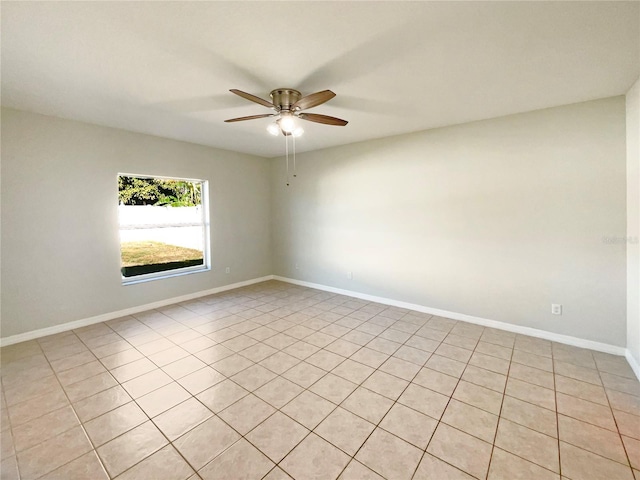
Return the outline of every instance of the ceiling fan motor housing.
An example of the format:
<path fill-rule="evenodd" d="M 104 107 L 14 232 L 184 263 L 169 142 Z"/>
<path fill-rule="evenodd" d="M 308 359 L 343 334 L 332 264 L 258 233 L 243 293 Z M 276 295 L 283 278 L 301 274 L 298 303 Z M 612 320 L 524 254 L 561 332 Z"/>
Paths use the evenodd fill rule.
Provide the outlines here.
<path fill-rule="evenodd" d="M 271 91 L 270 96 L 273 103 L 279 111 L 289 111 L 294 104 L 301 98 L 301 93 L 295 89 L 283 88 L 279 88 Z"/>

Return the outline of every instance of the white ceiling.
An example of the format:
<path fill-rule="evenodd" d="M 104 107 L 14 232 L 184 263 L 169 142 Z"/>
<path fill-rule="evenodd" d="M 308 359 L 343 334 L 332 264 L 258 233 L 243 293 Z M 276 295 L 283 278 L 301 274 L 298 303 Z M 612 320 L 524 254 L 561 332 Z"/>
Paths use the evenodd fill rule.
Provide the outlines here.
<path fill-rule="evenodd" d="M 297 141 L 298 152 L 626 93 L 640 73 L 640 2 L 119 2 L 2 2 L 2 105 L 11 107 L 269 157 L 283 154 L 284 139 L 270 136 L 266 131 L 267 119 L 228 124 L 223 119 L 270 112 L 228 92 L 233 87 L 267 98 L 274 87 L 295 87 L 305 94 L 328 88 L 338 97 L 309 111 L 349 119 L 346 128 L 304 123 L 306 134 Z"/>

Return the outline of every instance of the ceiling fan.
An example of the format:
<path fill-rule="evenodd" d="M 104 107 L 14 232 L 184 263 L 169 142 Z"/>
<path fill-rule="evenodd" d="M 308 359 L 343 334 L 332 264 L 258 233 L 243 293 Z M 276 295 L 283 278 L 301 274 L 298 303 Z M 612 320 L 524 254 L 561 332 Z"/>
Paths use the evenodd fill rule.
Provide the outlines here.
<path fill-rule="evenodd" d="M 302 97 L 301 93 L 297 90 L 288 88 L 279 88 L 270 92 L 271 102 L 251 94 L 235 89 L 229 91 L 246 99 L 272 109 L 275 113 L 262 114 L 224 120 L 228 123 L 270 117 L 276 117 L 275 123 L 269 125 L 268 131 L 275 135 L 281 133 L 285 136 L 300 136 L 303 132 L 302 128 L 296 125 L 295 118 L 328 125 L 344 126 L 349 122 L 332 116 L 301 112 L 317 106 L 331 100 L 336 94 L 329 90 L 325 90 Z"/>

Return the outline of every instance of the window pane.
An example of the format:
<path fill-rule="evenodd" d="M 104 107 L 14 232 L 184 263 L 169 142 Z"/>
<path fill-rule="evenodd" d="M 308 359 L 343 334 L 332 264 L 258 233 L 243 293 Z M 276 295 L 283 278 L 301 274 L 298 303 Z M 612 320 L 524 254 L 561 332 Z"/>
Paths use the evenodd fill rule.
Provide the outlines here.
<path fill-rule="evenodd" d="M 121 252 L 122 263 L 121 270 L 123 277 L 130 277 L 180 269 L 206 266 L 205 223 L 204 206 L 202 202 L 202 194 L 204 182 L 175 179 L 134 177 L 120 175 L 119 180 L 119 209 Z"/>

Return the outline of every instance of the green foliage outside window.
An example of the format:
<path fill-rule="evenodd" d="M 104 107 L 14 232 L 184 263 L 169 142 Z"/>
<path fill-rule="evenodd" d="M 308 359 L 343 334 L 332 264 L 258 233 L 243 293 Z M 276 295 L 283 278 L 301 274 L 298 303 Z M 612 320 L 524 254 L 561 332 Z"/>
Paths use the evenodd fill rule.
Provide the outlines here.
<path fill-rule="evenodd" d="M 125 205 L 151 205 L 179 207 L 186 206 L 196 206 L 201 204 L 202 192 L 202 184 L 197 182 L 192 182 L 181 180 L 174 180 L 154 178 L 146 178 L 126 176 L 118 176 L 119 196 L 119 203 Z"/>

